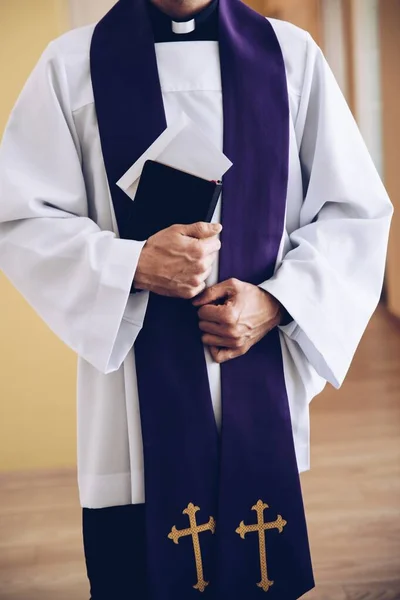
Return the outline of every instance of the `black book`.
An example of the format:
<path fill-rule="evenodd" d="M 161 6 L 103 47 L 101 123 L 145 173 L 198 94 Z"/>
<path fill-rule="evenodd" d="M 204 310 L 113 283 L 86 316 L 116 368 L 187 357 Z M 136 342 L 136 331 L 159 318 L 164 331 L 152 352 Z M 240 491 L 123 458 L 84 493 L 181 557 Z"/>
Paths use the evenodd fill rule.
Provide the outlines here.
<path fill-rule="evenodd" d="M 158 232 L 175 224 L 192 224 L 200 221 L 211 222 L 222 188 L 222 183 L 218 181 L 210 181 L 154 161 L 148 160 L 145 164 L 142 172 L 130 215 L 130 228 L 132 239 L 143 241 Z"/>

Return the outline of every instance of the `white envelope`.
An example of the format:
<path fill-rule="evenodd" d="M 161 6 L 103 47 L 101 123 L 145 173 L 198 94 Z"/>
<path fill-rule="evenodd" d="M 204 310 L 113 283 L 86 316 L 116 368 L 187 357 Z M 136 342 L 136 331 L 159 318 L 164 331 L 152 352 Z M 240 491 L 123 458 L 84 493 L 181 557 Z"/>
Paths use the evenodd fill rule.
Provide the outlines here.
<path fill-rule="evenodd" d="M 116 184 L 132 199 L 134 200 L 139 181 L 146 160 L 153 160 L 208 180 L 220 180 L 233 164 L 202 132 L 200 128 L 183 112 L 181 117 L 167 128 Z"/>

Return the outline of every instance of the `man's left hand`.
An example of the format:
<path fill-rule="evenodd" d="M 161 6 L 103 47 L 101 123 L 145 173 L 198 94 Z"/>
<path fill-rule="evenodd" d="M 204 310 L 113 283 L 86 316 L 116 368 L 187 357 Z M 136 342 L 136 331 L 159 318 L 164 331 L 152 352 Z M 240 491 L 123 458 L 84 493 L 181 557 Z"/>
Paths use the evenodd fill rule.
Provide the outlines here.
<path fill-rule="evenodd" d="M 219 283 L 207 289 L 193 301 L 193 305 L 199 308 L 198 314 L 200 319 L 199 326 L 203 333 L 202 340 L 205 345 L 209 346 L 212 357 L 218 363 L 222 363 L 245 354 L 271 330 L 280 323 L 282 315 L 282 306 L 274 297 L 257 286 L 234 279 L 230 279 L 224 282 Z"/>

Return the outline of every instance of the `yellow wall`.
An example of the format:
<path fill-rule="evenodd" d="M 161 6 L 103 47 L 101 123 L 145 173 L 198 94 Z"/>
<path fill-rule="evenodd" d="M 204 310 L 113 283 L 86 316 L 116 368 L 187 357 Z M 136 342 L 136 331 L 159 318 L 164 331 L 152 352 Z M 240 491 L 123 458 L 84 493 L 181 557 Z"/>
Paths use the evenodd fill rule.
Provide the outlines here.
<path fill-rule="evenodd" d="M 75 356 L 58 341 L 4 277 L 0 273 L 0 471 L 6 470 L 71 466 L 76 463 L 75 440 Z M 26 79 L 48 42 L 62 33 L 67 23 L 67 6 L 65 0 L 0 0 L 0 135 L 3 130 L 10 111 Z"/>

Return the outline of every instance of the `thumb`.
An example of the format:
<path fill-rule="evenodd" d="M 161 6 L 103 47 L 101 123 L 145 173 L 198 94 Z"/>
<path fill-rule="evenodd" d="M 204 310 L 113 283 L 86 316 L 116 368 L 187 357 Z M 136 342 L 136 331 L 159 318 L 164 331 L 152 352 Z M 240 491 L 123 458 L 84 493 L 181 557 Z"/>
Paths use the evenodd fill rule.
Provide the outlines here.
<path fill-rule="evenodd" d="M 198 239 L 203 239 L 207 238 L 212 237 L 219 234 L 222 230 L 222 225 L 215 223 L 198 222 L 193 224 L 187 225 L 181 225 L 181 231 L 182 235 Z"/>
<path fill-rule="evenodd" d="M 234 295 L 234 293 L 228 283 L 229 282 L 224 281 L 216 284 L 208 288 L 193 300 L 192 302 L 195 307 L 200 307 L 205 305 L 223 301 L 225 301 L 230 298 Z"/>

